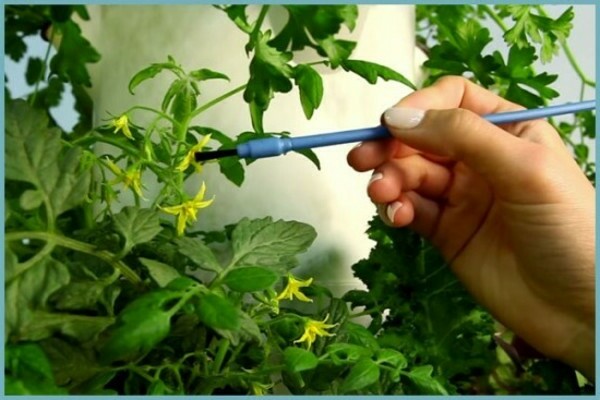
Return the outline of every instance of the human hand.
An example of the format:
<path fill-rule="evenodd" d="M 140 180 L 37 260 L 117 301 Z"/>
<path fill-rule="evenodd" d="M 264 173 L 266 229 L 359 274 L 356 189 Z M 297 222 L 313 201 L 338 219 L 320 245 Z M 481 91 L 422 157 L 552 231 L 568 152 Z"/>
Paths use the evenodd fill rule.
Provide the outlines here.
<path fill-rule="evenodd" d="M 380 217 L 394 227 L 408 226 L 427 238 L 439 248 L 454 272 L 476 299 L 500 321 L 541 353 L 569 364 L 592 379 L 594 374 L 595 256 L 595 191 L 575 162 L 555 130 L 546 121 L 538 120 L 495 126 L 477 115 L 523 109 L 462 78 L 445 77 L 432 86 L 410 94 L 385 113 L 383 119 L 394 138 L 376 142 L 367 142 L 349 152 L 348 163 L 358 171 L 374 170 L 368 189 L 368 195 L 377 206 Z"/>

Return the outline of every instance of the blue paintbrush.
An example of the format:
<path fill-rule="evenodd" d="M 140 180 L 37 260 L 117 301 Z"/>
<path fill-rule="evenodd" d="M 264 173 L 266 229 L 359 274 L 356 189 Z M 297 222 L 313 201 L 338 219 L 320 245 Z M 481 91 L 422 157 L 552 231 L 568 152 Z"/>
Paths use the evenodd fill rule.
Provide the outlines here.
<path fill-rule="evenodd" d="M 251 140 L 238 145 L 233 149 L 223 149 L 215 151 L 199 152 L 195 154 L 196 161 L 205 161 L 224 157 L 235 156 L 242 158 L 260 158 L 271 157 L 285 154 L 290 151 L 373 140 L 392 137 L 385 126 L 374 127 L 298 137 L 276 137 Z M 541 108 L 482 115 L 483 118 L 494 124 L 503 124 L 543 118 L 595 109 L 595 100 L 558 105 Z"/>

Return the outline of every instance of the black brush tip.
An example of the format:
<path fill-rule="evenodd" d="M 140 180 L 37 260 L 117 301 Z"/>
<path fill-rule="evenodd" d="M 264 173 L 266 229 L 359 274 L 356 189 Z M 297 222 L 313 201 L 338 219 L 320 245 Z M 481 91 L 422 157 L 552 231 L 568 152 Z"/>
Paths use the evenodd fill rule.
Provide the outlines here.
<path fill-rule="evenodd" d="M 211 151 L 203 152 L 195 152 L 195 158 L 196 162 L 201 162 L 221 158 L 233 156 L 237 156 L 237 149 L 224 149 L 222 150 Z"/>

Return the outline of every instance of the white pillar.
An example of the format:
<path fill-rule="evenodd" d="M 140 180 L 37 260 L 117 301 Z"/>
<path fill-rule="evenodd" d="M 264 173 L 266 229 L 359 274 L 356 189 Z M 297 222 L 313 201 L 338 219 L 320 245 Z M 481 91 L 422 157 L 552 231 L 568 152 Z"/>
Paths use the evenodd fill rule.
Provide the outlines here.
<path fill-rule="evenodd" d="M 202 229 L 219 229 L 244 217 L 261 217 L 268 216 L 305 222 L 315 227 L 319 236 L 307 255 L 302 256 L 302 276 L 312 276 L 338 294 L 360 285 L 352 276 L 351 265 L 367 255 L 372 245 L 364 233 L 375 209 L 365 194 L 369 174 L 357 174 L 346 165 L 346 155 L 352 144 L 315 150 L 321 161 L 322 170 L 318 171 L 306 158 L 295 154 L 257 161 L 246 169 L 246 179 L 241 189 L 237 188 L 221 175 L 217 165 L 208 165 L 200 178 L 207 183 L 207 195 L 216 194 L 214 205 L 202 211 L 197 226 Z M 135 103 L 158 107 L 169 82 L 167 73 L 139 86 L 134 97 L 127 92 L 127 83 L 133 74 L 153 62 L 163 62 L 170 53 L 186 69 L 208 68 L 224 73 L 231 78 L 231 83 L 217 81 L 201 84 L 201 104 L 245 82 L 248 77 L 248 61 L 243 48 L 247 38 L 222 12 L 210 6 L 90 6 L 92 22 L 85 26 L 86 33 L 102 55 L 102 60 L 92 68 L 94 86 L 92 93 L 97 111 L 96 122 L 108 117 L 106 111 L 117 115 Z M 382 112 L 409 92 L 408 88 L 398 83 L 378 81 L 377 85 L 371 85 L 356 75 L 340 70 L 332 72 L 320 68 L 324 75 L 324 101 L 309 122 L 303 115 L 297 90 L 287 94 L 277 94 L 265 116 L 264 126 L 267 132 L 290 131 L 294 136 L 377 125 Z M 381 63 L 398 71 L 410 79 L 414 79 L 414 7 L 406 5 L 360 5 L 357 28 L 353 33 L 345 32 L 344 38 L 359 42 L 351 58 Z M 198 117 L 196 124 L 212 127 L 232 136 L 251 129 L 248 108 L 240 94 L 225 101 Z M 280 13 L 265 21 L 265 28 L 270 24 L 281 26 Z M 315 60 L 316 54 L 302 52 L 299 62 Z M 195 194 L 199 180 L 188 186 L 190 194 Z M 259 6 L 250 6 L 251 12 L 256 12 Z"/>

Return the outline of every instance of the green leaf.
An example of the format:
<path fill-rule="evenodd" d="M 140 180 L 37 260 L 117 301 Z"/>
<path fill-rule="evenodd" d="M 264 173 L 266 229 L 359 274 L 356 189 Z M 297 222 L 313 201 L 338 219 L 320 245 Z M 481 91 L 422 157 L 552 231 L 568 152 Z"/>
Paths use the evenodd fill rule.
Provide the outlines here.
<path fill-rule="evenodd" d="M 170 111 L 176 121 L 181 122 L 185 121 L 190 115 L 197 105 L 197 96 L 198 94 L 191 80 L 185 79 L 175 94 L 171 106 Z M 181 136 L 179 130 L 185 127 L 181 124 L 175 127 L 176 138 Z"/>
<path fill-rule="evenodd" d="M 335 365 L 355 364 L 359 359 L 363 358 L 367 358 L 372 356 L 373 352 L 368 348 L 358 345 L 346 343 L 335 343 L 327 346 L 326 350 Z"/>
<path fill-rule="evenodd" d="M 316 368 L 319 363 L 319 359 L 315 354 L 310 351 L 301 348 L 295 347 L 287 347 L 284 351 L 284 362 L 287 370 L 291 372 L 300 372 Z"/>
<path fill-rule="evenodd" d="M 5 395 L 64 395 L 69 394 L 67 390 L 57 386 L 54 380 L 51 366 L 45 354 L 38 344 L 31 343 L 16 345 L 8 345 L 6 348 L 5 358 L 6 362 L 5 375 Z"/>
<path fill-rule="evenodd" d="M 265 268 L 257 267 L 241 267 L 233 270 L 227 273 L 222 282 L 232 290 L 239 292 L 254 292 L 266 289 L 273 286 L 279 278 L 279 275 L 273 271 Z"/>
<path fill-rule="evenodd" d="M 46 256 L 36 263 L 27 267 L 22 264 L 18 264 L 10 268 L 14 271 L 9 282 L 7 282 L 5 299 L 6 303 L 5 312 L 6 337 L 14 341 L 23 340 L 39 340 L 51 335 L 56 327 L 43 324 L 41 314 L 45 314 L 49 308 L 47 303 L 51 295 L 69 282 L 70 276 L 68 270 L 65 265 Z M 12 263 L 17 261 L 13 259 Z M 64 322 L 58 321 L 59 324 Z"/>
<path fill-rule="evenodd" d="M 345 393 L 362 389 L 373 384 L 379 380 L 380 373 L 378 365 L 371 359 L 367 358 L 359 361 L 353 366 L 345 379 L 340 386 L 339 391 Z"/>
<path fill-rule="evenodd" d="M 39 190 L 26 190 L 21 196 L 19 200 L 20 207 L 26 210 L 32 210 L 37 208 L 41 206 L 44 200 L 43 195 Z"/>
<path fill-rule="evenodd" d="M 431 375 L 433 371 L 433 367 L 430 365 L 425 365 L 423 366 L 418 366 L 409 371 L 407 375 L 411 382 L 415 384 L 419 389 L 422 394 L 440 394 L 447 395 L 448 393 L 446 389 L 434 378 Z"/>
<path fill-rule="evenodd" d="M 199 304 L 196 310 L 199 317 L 202 322 L 209 327 L 228 330 L 237 330 L 240 326 L 240 319 L 237 308 L 227 299 L 213 293 L 209 293 L 201 297 Z"/>
<path fill-rule="evenodd" d="M 316 154 L 310 149 L 304 149 L 300 150 L 296 150 L 293 152 L 295 152 L 302 155 L 310 160 L 317 168 L 319 170 L 321 169 L 320 162 Z"/>
<path fill-rule="evenodd" d="M 417 90 L 416 86 L 409 80 L 401 74 L 388 67 L 371 62 L 358 60 L 349 60 L 349 59 L 342 62 L 342 66 L 344 70 L 352 72 L 362 77 L 371 84 L 375 84 L 378 78 L 380 78 L 386 81 L 392 80 L 403 84 L 414 90 Z"/>
<path fill-rule="evenodd" d="M 228 81 L 230 80 L 228 76 L 224 74 L 218 72 L 202 68 L 204 69 L 200 69 L 192 71 L 188 74 L 197 81 L 201 81 L 213 79 L 223 79 Z"/>
<path fill-rule="evenodd" d="M 292 68 L 288 63 L 292 58 L 292 54 L 279 51 L 268 44 L 270 37 L 270 31 L 258 33 L 254 49 L 254 55 L 249 66 L 250 72 L 250 76 L 243 96 L 245 101 L 250 104 L 254 103 L 258 109 L 263 111 L 267 109 L 271 100 L 276 92 L 286 93 L 292 89 L 292 84 L 290 79 L 293 74 Z"/>
<path fill-rule="evenodd" d="M 311 118 L 314 112 L 320 105 L 323 97 L 323 82 L 321 77 L 315 69 L 308 65 L 302 64 L 294 68 L 294 76 L 295 82 L 299 89 L 300 99 L 305 116 L 309 119 Z"/>
<path fill-rule="evenodd" d="M 341 65 L 344 61 L 348 59 L 356 46 L 356 42 L 344 40 L 337 40 L 330 37 L 323 40 L 319 41 L 319 46 L 318 50 L 319 54 L 328 57 L 332 68 L 334 69 Z"/>
<path fill-rule="evenodd" d="M 88 280 L 86 281 L 72 281 L 67 285 L 59 290 L 52 296 L 54 305 L 57 310 L 67 311 L 85 310 L 96 311 L 98 302 L 103 298 L 105 288 L 110 284 L 105 281 L 99 280 Z"/>
<path fill-rule="evenodd" d="M 169 70 L 175 73 L 179 70 L 176 64 L 170 60 L 169 62 L 165 63 L 154 63 L 147 67 L 137 72 L 131 79 L 128 85 L 128 89 L 131 94 L 134 94 L 134 89 L 141 83 L 149 79 L 151 79 L 164 70 Z"/>
<path fill-rule="evenodd" d="M 44 76 L 43 74 L 44 64 L 42 59 L 37 57 L 29 58 L 27 67 L 25 75 L 25 79 L 28 85 L 32 86 L 36 84 L 38 81 L 43 80 Z"/>
<path fill-rule="evenodd" d="M 94 48 L 87 39 L 82 36 L 80 27 L 70 20 L 63 23 L 57 23 L 53 24 L 53 28 L 57 30 L 61 36 L 60 45 L 56 54 L 52 58 L 50 62 L 50 69 L 52 73 L 57 75 L 65 81 L 90 87 L 91 83 L 90 77 L 86 67 L 87 63 L 97 63 L 100 59 L 100 55 Z"/>
<path fill-rule="evenodd" d="M 386 364 L 399 369 L 403 369 L 407 367 L 408 363 L 405 356 L 401 353 L 395 350 L 387 348 L 383 348 L 378 350 L 375 355 L 375 361 L 379 364 Z"/>
<path fill-rule="evenodd" d="M 176 240 L 176 244 L 180 253 L 187 257 L 199 268 L 210 271 L 219 272 L 223 269 L 222 268 L 211 249 L 203 243 L 200 239 L 194 238 L 188 238 L 184 237 Z"/>
<path fill-rule="evenodd" d="M 504 33 L 504 39 L 509 44 L 515 44 L 519 47 L 525 47 L 530 46 L 530 40 L 541 45 L 540 53 L 542 63 L 546 63 L 550 61 L 554 55 L 558 53 L 560 41 L 568 37 L 573 26 L 572 22 L 574 15 L 572 7 L 570 7 L 561 14 L 558 18 L 554 19 L 534 13 L 536 7 L 520 5 L 507 5 L 505 6 L 499 6 L 501 16 L 511 16 L 515 24 Z"/>
<path fill-rule="evenodd" d="M 338 332 L 338 341 L 359 345 L 366 348 L 373 350 L 379 349 L 379 345 L 373 334 L 368 329 L 361 325 L 352 322 L 346 321 Z"/>
<path fill-rule="evenodd" d="M 66 211 L 78 205 L 84 200 L 87 193 L 90 181 L 90 171 L 82 171 L 78 168 L 80 160 L 81 150 L 77 147 L 63 152 L 59 130 L 52 128 L 48 128 L 48 119 L 43 111 L 32 109 L 25 101 L 18 100 L 7 104 L 6 116 L 5 157 L 5 175 L 6 179 L 28 182 L 34 185 L 42 194 L 48 213 L 47 218 L 53 222 L 54 218 Z"/>
<path fill-rule="evenodd" d="M 250 265 L 280 268 L 286 270 L 290 269 L 297 265 L 296 255 L 306 250 L 314 240 L 316 236 L 315 230 L 309 225 L 294 221 L 273 221 L 271 217 L 260 219 L 250 220 L 245 218 L 238 223 L 232 233 L 232 245 L 234 253 L 232 265 Z"/>
<path fill-rule="evenodd" d="M 245 173 L 243 165 L 237 157 L 226 157 L 218 160 L 220 171 L 230 181 L 240 188 L 245 178 Z"/>
<path fill-rule="evenodd" d="M 171 314 L 169 306 L 173 301 L 181 297 L 182 293 L 177 291 L 161 289 L 142 295 L 126 306 L 118 316 L 116 324 L 111 328 L 109 337 L 102 347 L 100 353 L 100 360 L 106 364 L 119 360 L 131 360 L 150 351 L 159 343 L 169 335 Z"/>
<path fill-rule="evenodd" d="M 173 280 L 181 276 L 177 270 L 170 266 L 166 264 L 150 259 L 143 258 L 139 258 L 140 262 L 147 268 L 152 278 L 160 287 L 164 287 L 168 285 Z"/>
<path fill-rule="evenodd" d="M 288 11 L 289 17 L 285 26 L 269 44 L 281 51 L 292 50 L 300 50 L 307 46 L 315 45 L 313 40 L 321 40 L 338 33 L 344 24 L 351 32 L 354 28 L 358 14 L 358 9 L 356 5 L 285 5 L 284 8 Z"/>
<path fill-rule="evenodd" d="M 154 238 L 161 230 L 159 219 L 158 212 L 150 209 L 142 209 L 135 207 L 128 206 L 123 208 L 119 213 L 114 216 L 113 221 L 116 230 L 124 236 L 125 240 L 124 252 L 126 253 L 135 245 L 148 242 Z"/>

